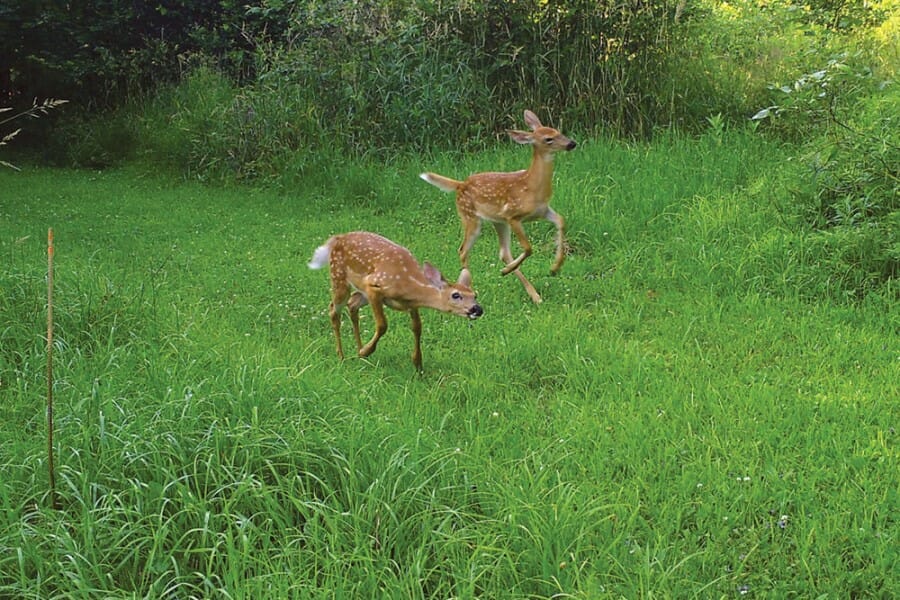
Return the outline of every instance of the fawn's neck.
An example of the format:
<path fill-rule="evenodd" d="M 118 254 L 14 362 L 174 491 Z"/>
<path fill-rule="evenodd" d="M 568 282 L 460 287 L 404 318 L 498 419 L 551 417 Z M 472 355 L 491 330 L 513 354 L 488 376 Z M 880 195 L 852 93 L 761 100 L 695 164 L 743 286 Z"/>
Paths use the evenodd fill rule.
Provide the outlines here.
<path fill-rule="evenodd" d="M 530 184 L 529 188 L 539 191 L 539 195 L 544 199 L 549 198 L 552 192 L 552 178 L 554 166 L 554 154 L 546 152 L 542 153 L 535 147 L 531 164 L 527 171 L 527 176 Z"/>
<path fill-rule="evenodd" d="M 438 310 L 442 310 L 443 301 L 441 291 L 431 284 L 425 281 L 421 281 L 417 278 L 411 278 L 399 293 L 394 295 L 392 299 L 395 304 L 405 310 L 422 307 L 432 308 Z"/>

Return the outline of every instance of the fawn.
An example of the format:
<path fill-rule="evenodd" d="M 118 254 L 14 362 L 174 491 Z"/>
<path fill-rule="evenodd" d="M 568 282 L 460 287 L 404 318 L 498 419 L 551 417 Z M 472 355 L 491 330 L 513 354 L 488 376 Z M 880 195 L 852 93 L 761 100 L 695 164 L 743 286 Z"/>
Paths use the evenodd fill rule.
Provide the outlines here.
<path fill-rule="evenodd" d="M 543 125 L 533 112 L 525 110 L 524 121 L 532 128 L 531 132 L 512 130 L 507 132 L 513 140 L 521 144 L 532 144 L 533 156 L 529 169 L 513 172 L 489 172 L 474 174 L 461 182 L 433 173 L 420 173 L 422 179 L 446 192 L 456 191 L 457 210 L 462 222 L 464 237 L 458 251 L 463 268 L 468 268 L 468 255 L 480 232 L 482 221 L 491 221 L 498 234 L 501 260 L 505 263 L 502 274 L 516 273 L 534 303 L 541 303 L 541 297 L 519 269 L 520 265 L 533 252 L 522 223 L 544 218 L 556 226 L 556 256 L 550 274 L 557 274 L 565 260 L 564 219 L 548 206 L 552 192 L 553 155 L 559 151 L 571 151 L 577 144 L 557 130 Z M 523 251 L 514 261 L 510 249 L 510 229 L 515 233 Z"/>
<path fill-rule="evenodd" d="M 483 309 L 477 302 L 471 286 L 471 276 L 467 268 L 463 268 L 456 283 L 447 282 L 436 268 L 427 262 L 420 266 L 409 250 L 377 234 L 366 232 L 353 232 L 330 237 L 324 245 L 317 248 L 308 266 L 313 269 L 320 269 L 329 263 L 332 297 L 329 309 L 339 357 L 344 358 L 340 332 L 341 312 L 344 306 L 348 306 L 359 357 L 366 357 L 373 353 L 379 340 L 388 328 L 383 306 L 410 313 L 414 341 L 413 362 L 418 371 L 422 372 L 422 356 L 420 344 L 421 326 L 419 308 L 426 307 L 472 319 L 482 317 Z M 362 345 L 359 328 L 359 309 L 367 304 L 371 304 L 375 322 L 375 333 L 366 346 Z"/>

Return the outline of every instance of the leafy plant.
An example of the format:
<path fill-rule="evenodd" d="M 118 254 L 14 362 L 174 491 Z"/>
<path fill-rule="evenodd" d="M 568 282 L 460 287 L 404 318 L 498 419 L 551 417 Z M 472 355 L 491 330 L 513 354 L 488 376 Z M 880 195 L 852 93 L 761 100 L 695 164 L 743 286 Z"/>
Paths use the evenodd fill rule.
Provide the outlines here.
<path fill-rule="evenodd" d="M 900 175 L 900 137 L 896 115 L 900 106 L 900 93 L 891 82 L 881 82 L 879 94 L 866 94 L 875 84 L 870 68 L 852 66 L 846 54 L 829 60 L 825 68 L 803 75 L 792 83 L 778 88 L 784 98 L 783 103 L 762 109 L 752 117 L 756 120 L 777 119 L 776 126 L 819 131 L 806 156 L 816 185 L 814 196 L 817 212 L 808 218 L 818 228 L 844 224 L 851 225 L 881 217 L 898 208 L 898 186 Z"/>
<path fill-rule="evenodd" d="M 752 119 L 769 123 L 792 136 L 815 133 L 804 146 L 799 158 L 805 166 L 810 185 L 797 186 L 795 195 L 797 212 L 803 224 L 820 233 L 813 236 L 812 243 L 821 245 L 827 269 L 835 274 L 838 290 L 859 296 L 875 285 L 900 276 L 900 262 L 897 255 L 896 222 L 900 209 L 900 105 L 900 90 L 891 82 L 876 82 L 872 70 L 855 62 L 859 55 L 841 54 L 828 61 L 824 68 L 803 75 L 790 84 L 777 87 L 783 102 L 760 110 Z"/>

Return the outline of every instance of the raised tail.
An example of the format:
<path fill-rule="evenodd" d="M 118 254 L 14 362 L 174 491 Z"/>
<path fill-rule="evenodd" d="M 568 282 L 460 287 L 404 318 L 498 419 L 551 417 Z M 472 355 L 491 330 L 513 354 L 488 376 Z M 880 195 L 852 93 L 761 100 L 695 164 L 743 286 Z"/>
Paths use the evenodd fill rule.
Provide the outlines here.
<path fill-rule="evenodd" d="M 311 259 L 308 263 L 308 267 L 311 269 L 320 269 L 328 265 L 334 238 L 332 237 L 316 249 Z"/>
<path fill-rule="evenodd" d="M 433 173 L 427 172 L 420 174 L 420 178 L 446 192 L 453 192 L 458 189 L 462 182 Z"/>

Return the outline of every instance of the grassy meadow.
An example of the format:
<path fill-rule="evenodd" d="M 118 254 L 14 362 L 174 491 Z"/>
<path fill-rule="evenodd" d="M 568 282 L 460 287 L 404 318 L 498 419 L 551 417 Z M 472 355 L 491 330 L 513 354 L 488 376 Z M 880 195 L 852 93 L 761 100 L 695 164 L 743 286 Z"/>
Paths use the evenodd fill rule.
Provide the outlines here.
<path fill-rule="evenodd" d="M 579 137 L 576 151 L 557 157 L 553 207 L 567 219 L 570 254 L 560 276 L 550 277 L 554 228 L 544 222 L 526 225 L 536 252 L 522 266 L 545 300 L 534 306 L 514 277 L 501 277 L 495 234 L 487 226 L 472 253 L 473 282 L 486 315 L 476 322 L 423 310 L 424 375 L 414 371 L 408 316 L 388 310 L 389 330 L 370 359 L 337 360 L 328 314 L 328 274 L 305 268 L 314 248 L 334 233 L 364 228 L 387 235 L 456 279 L 460 230 L 451 197 L 417 179 L 423 169 L 460 178 L 473 171 L 522 168 L 529 152 L 511 143 L 477 155 L 443 154 L 379 165 L 333 163 L 304 184 L 262 187 L 212 187 L 127 168 L 101 172 L 40 168 L 0 172 L 0 598 L 890 598 L 900 596 L 898 431 L 900 424 L 900 313 L 895 282 L 857 299 L 841 292 L 842 271 L 819 238 L 799 224 L 791 200 L 804 175 L 788 149 L 745 132 L 725 130 L 693 138 L 665 136 L 648 145 Z M 54 374 L 57 510 L 51 508 L 47 469 L 46 406 L 46 234 L 55 232 Z M 371 312 L 363 309 L 364 336 L 371 334 Z M 344 319 L 344 347 L 352 347 L 349 319 Z"/>

